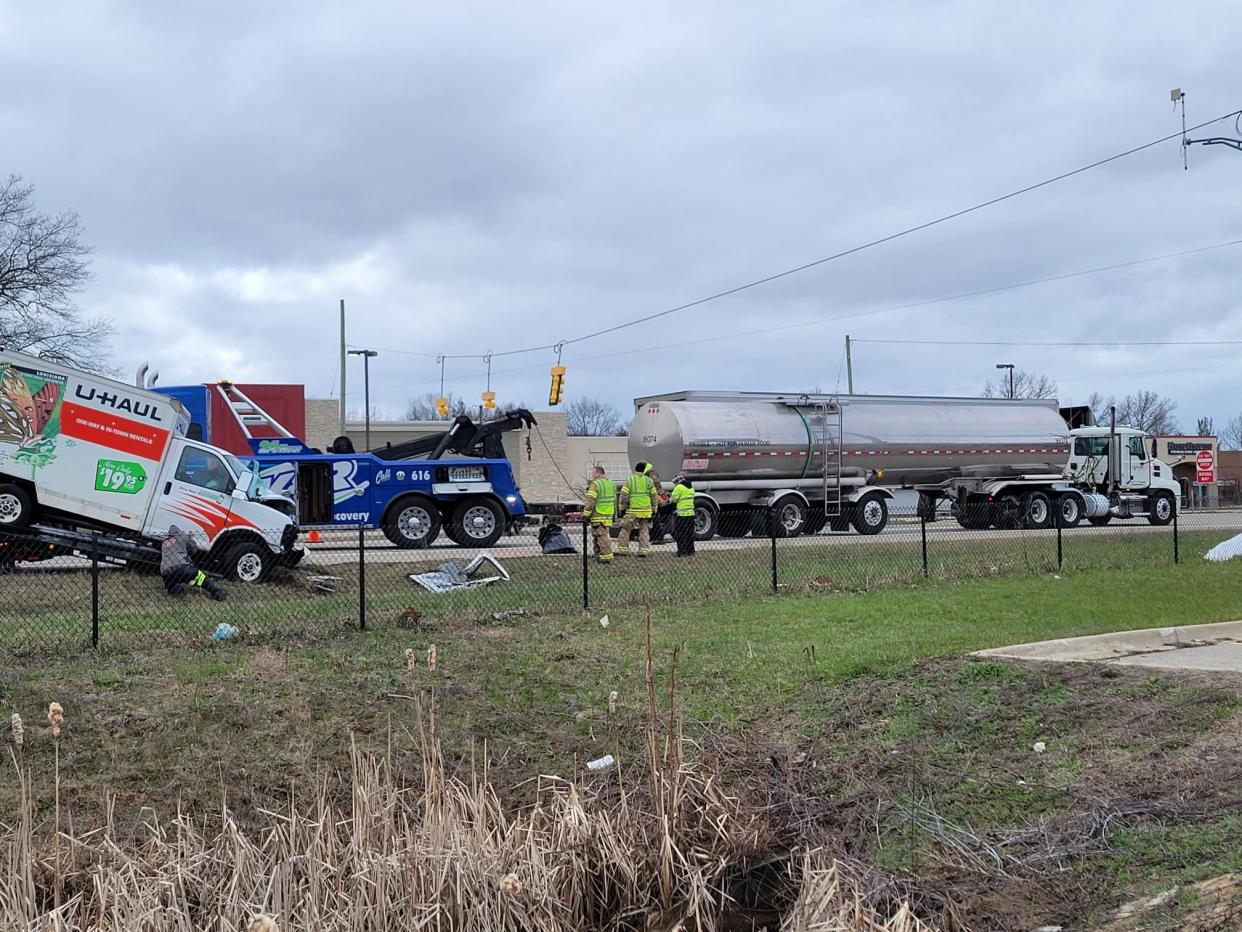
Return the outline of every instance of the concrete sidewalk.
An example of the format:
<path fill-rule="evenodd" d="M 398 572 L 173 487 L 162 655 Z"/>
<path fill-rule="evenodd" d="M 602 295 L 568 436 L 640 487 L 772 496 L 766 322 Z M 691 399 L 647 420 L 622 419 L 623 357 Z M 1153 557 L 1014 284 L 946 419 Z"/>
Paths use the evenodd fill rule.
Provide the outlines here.
<path fill-rule="evenodd" d="M 976 656 L 1009 659 L 1056 662 L 1091 662 L 1172 670 L 1218 671 L 1242 673 L 1242 621 L 1150 629 L 1055 640 L 977 651 Z"/>

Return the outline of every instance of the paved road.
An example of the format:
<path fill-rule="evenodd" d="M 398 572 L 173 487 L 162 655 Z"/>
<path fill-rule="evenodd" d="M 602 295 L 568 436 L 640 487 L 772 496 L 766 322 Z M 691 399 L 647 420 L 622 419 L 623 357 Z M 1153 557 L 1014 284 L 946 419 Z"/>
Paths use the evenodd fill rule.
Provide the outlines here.
<path fill-rule="evenodd" d="M 882 534 L 868 537 L 853 533 L 822 533 L 818 535 L 781 540 L 779 547 L 873 546 L 897 543 L 916 543 L 920 541 L 920 525 L 915 519 L 894 516 Z M 460 548 L 443 537 L 427 550 L 404 550 L 393 547 L 380 531 L 366 534 L 369 562 L 395 562 L 422 563 L 466 559 L 479 551 L 475 548 Z M 928 525 L 928 539 L 943 543 L 977 541 L 1052 538 L 1056 530 L 965 530 L 948 517 Z M 353 532 L 331 532 L 330 538 L 318 544 L 306 544 L 309 563 L 322 566 L 345 564 L 356 560 L 357 534 Z M 1242 511 L 1235 512 L 1185 513 L 1179 517 L 1179 529 L 1184 532 L 1207 530 L 1219 532 L 1223 538 L 1242 531 Z M 1138 534 L 1171 534 L 1171 528 L 1151 526 L 1145 519 L 1116 521 L 1105 527 L 1082 525 L 1063 534 L 1092 537 Z M 538 540 L 532 533 L 508 536 L 487 549 L 498 557 L 530 556 L 539 552 Z M 770 546 L 770 539 L 746 537 L 733 539 L 718 538 L 696 546 L 702 551 L 756 549 Z M 576 525 L 566 525 L 575 546 L 581 547 L 581 527 Z M 671 540 L 658 549 L 672 549 Z"/>

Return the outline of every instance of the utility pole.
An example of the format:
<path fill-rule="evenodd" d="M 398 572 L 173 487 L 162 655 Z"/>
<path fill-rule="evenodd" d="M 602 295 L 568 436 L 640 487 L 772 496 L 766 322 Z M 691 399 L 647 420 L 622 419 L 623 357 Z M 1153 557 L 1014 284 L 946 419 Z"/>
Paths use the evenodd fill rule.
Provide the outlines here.
<path fill-rule="evenodd" d="M 1015 396 L 1014 373 L 1014 364 L 996 364 L 997 369 L 1008 369 L 1008 398 L 1012 400 Z"/>
<path fill-rule="evenodd" d="M 347 356 L 346 345 L 345 312 L 345 304 L 344 299 L 340 299 L 340 373 L 339 377 L 340 389 L 339 418 L 339 435 L 344 436 L 346 432 L 346 406 L 347 402 L 346 381 L 346 360 Z"/>
<path fill-rule="evenodd" d="M 365 447 L 367 451 L 371 450 L 370 427 L 370 421 L 371 415 L 369 401 L 369 359 L 378 355 L 377 351 L 366 349 L 349 350 L 347 355 L 360 356 L 364 359 L 364 376 L 365 434 Z"/>
<path fill-rule="evenodd" d="M 851 339 L 848 333 L 845 337 L 845 349 L 847 373 L 847 378 L 848 394 L 853 395 L 854 389 L 852 366 Z"/>

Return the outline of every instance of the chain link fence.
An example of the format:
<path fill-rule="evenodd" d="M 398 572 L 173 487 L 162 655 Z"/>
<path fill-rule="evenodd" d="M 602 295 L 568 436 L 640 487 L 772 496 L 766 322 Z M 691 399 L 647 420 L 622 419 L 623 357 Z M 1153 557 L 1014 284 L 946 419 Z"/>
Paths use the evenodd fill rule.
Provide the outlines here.
<path fill-rule="evenodd" d="M 578 522 L 529 526 L 505 537 L 484 552 L 446 542 L 422 550 L 395 548 L 378 530 L 354 527 L 304 532 L 300 560 L 217 565 L 203 554 L 190 553 L 195 568 L 166 577 L 158 550 L 103 535 L 60 533 L 51 529 L 0 532 L 0 651 L 19 654 L 84 648 L 137 649 L 152 645 L 204 643 L 212 638 L 309 639 L 367 626 L 412 624 L 422 616 L 515 618 L 523 615 L 590 611 L 603 614 L 613 607 L 755 599 L 792 593 L 825 595 L 960 579 L 1006 575 L 1168 567 L 1180 561 L 1200 560 L 1209 548 L 1242 532 L 1242 511 L 1186 512 L 1168 526 L 1116 521 L 1104 526 L 969 529 L 941 511 L 932 520 L 895 506 L 882 533 L 865 536 L 829 520 L 815 533 L 790 536 L 780 517 L 764 507 L 732 515 L 712 540 L 696 542 L 693 555 L 682 557 L 664 519 L 657 519 L 645 554 L 636 540 L 609 562 L 597 562 L 592 532 Z M 617 553 L 616 529 L 609 549 Z"/>

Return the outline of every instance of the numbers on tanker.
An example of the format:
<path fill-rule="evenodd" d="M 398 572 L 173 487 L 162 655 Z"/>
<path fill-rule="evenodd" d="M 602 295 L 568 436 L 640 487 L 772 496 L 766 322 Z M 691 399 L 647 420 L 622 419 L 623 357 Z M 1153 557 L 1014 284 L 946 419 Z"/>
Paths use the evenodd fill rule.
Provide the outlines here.
<path fill-rule="evenodd" d="M 652 445 L 656 443 L 658 439 L 656 435 L 644 435 L 642 438 L 642 442 L 647 445 Z"/>

